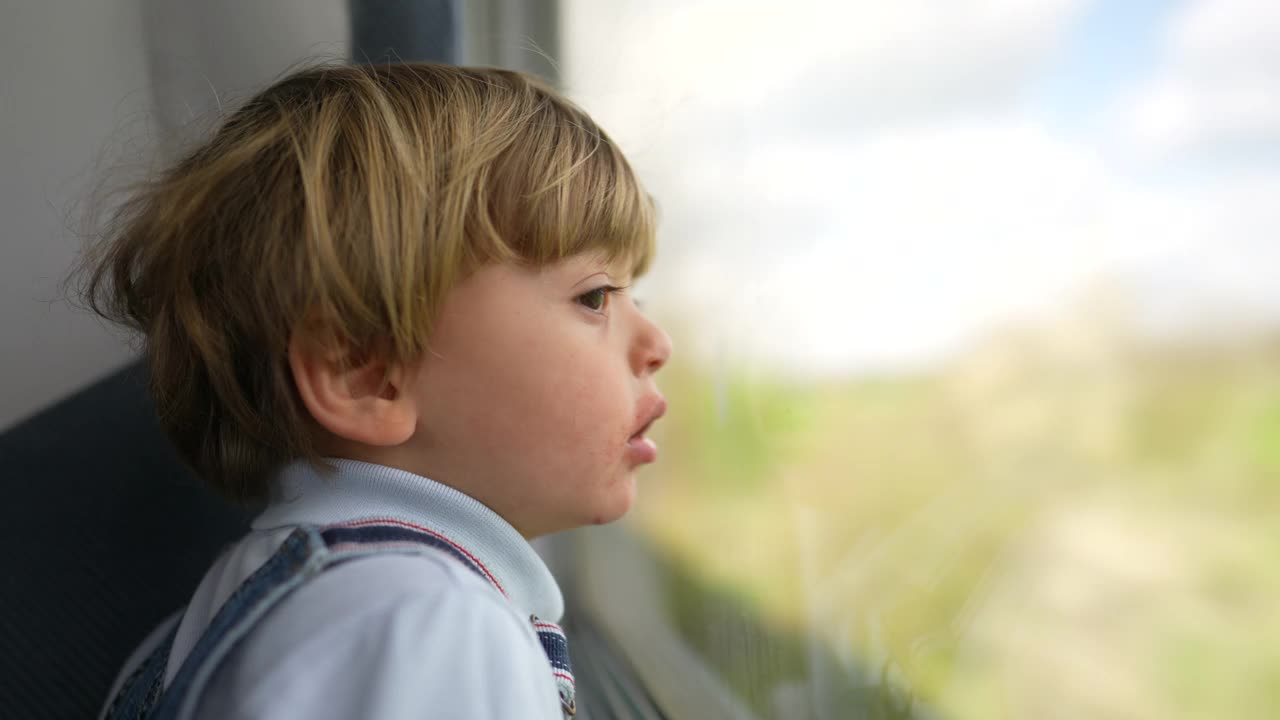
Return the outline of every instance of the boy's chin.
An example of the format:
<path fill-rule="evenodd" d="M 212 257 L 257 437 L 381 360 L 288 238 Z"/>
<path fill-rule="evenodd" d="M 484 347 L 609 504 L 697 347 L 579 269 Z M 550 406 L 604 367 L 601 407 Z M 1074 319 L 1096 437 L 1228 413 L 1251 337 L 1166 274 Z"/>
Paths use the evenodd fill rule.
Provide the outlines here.
<path fill-rule="evenodd" d="M 633 472 L 628 474 L 619 483 L 612 494 L 605 498 L 598 504 L 588 522 L 592 525 L 604 525 L 620 520 L 629 512 L 636 500 L 637 489 Z"/>

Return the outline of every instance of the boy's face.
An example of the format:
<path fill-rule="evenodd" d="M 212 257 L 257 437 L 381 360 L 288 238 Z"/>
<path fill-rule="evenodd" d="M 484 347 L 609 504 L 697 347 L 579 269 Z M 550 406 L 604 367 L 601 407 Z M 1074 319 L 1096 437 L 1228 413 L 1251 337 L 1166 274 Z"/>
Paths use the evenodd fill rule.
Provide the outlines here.
<path fill-rule="evenodd" d="M 671 349 L 669 336 L 639 312 L 628 291 L 610 293 L 602 289 L 631 282 L 593 256 L 580 255 L 537 269 L 504 264 L 487 265 L 459 284 L 446 299 L 429 349 L 406 391 L 417 410 L 417 426 L 410 440 L 394 450 L 396 465 L 455 487 L 480 500 L 529 537 L 590 524 L 608 522 L 623 516 L 634 500 L 636 469 L 655 458 L 655 446 L 640 432 L 666 408 L 653 376 L 666 363 Z"/>

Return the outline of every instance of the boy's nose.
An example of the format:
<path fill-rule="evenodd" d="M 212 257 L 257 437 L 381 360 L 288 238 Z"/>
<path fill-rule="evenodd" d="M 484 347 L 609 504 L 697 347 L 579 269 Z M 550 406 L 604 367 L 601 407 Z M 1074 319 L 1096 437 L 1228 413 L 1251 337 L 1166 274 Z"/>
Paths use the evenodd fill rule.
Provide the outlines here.
<path fill-rule="evenodd" d="M 632 362 L 633 368 L 638 375 L 651 375 L 655 373 L 665 365 L 669 359 L 672 349 L 672 341 L 668 334 L 657 325 L 644 316 L 639 316 L 641 325 L 636 342 L 633 346 L 633 355 Z"/>

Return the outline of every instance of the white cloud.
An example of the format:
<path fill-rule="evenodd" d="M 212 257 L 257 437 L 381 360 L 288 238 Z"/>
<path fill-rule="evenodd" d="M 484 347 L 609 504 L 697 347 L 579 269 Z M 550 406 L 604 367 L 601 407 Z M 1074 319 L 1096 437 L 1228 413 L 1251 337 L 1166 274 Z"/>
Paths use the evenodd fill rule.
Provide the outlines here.
<path fill-rule="evenodd" d="M 1133 278 L 1144 322 L 1155 332 L 1232 332 L 1241 328 L 1274 327 L 1280 316 L 1280 243 L 1274 241 L 1280 228 L 1280 176 L 1274 173 L 1267 175 L 1239 176 L 1217 180 L 1212 186 L 1166 193 L 1165 204 L 1182 208 L 1182 216 L 1174 229 L 1186 239 L 1172 252 L 1137 269 L 1142 272 Z"/>
<path fill-rule="evenodd" d="M 1054 310 L 1102 274 L 1131 279 L 1156 316 L 1183 318 L 1207 297 L 1280 305 L 1280 250 L 1271 250 L 1279 223 L 1274 175 L 1251 178 L 1222 175 L 1177 186 L 1131 174 L 1090 137 L 1067 138 L 1023 115 L 1001 93 L 1014 86 L 1065 30 L 1077 1 L 938 3 L 828 3 L 797 0 L 786 13 L 766 12 L 762 2 L 579 3 L 584 15 L 570 14 L 569 88 L 622 144 L 664 206 L 663 245 L 652 279 L 650 303 L 662 316 L 692 323 L 693 351 L 758 359 L 807 371 L 836 371 L 927 362 L 945 355 L 990 325 Z M 1239 48 L 1247 59 L 1230 59 L 1241 29 L 1227 20 L 1186 20 L 1171 25 L 1170 43 L 1191 67 L 1255 67 L 1259 47 Z M 838 121 L 817 129 L 804 118 L 818 110 L 837 112 Z M 875 114 L 884 122 L 854 123 L 859 113 Z"/>
<path fill-rule="evenodd" d="M 1151 83 L 1123 103 L 1122 115 L 1127 136 L 1149 151 L 1159 154 L 1221 142 L 1280 142 L 1280 5 L 1272 0 L 1194 0 L 1169 19 L 1163 40 L 1161 65 Z"/>
<path fill-rule="evenodd" d="M 838 126 L 881 124 L 999 97 L 1013 99 L 1040 62 L 1049 55 L 1085 0 L 976 0 L 939 2 L 935 0 L 850 0 L 794 0 L 784 4 L 763 0 L 571 0 L 566 3 L 565 58 L 567 88 L 609 126 L 678 132 L 688 122 L 672 120 L 692 104 L 709 111 L 736 109 L 743 123 L 759 128 L 780 112 Z"/>
<path fill-rule="evenodd" d="M 665 239 L 668 245 L 690 243 L 694 248 L 660 260 L 662 309 L 692 311 L 702 327 L 714 329 L 704 342 L 720 342 L 742 354 L 808 370 L 833 370 L 924 361 L 942 356 L 991 324 L 1036 313 L 1068 299 L 1092 277 L 1187 252 L 1204 223 L 1170 197 L 1147 191 L 1117 177 L 1088 147 L 1060 139 L 1032 125 L 1009 121 L 898 130 L 861 142 L 799 141 L 747 149 L 742 172 L 728 188 L 728 178 L 691 167 L 678 194 L 728 197 L 740 208 L 703 208 L 720 221 L 704 224 L 697 238 L 686 238 L 675 228 Z M 794 215 L 797 205 L 822 219 L 792 232 L 760 219 Z"/>

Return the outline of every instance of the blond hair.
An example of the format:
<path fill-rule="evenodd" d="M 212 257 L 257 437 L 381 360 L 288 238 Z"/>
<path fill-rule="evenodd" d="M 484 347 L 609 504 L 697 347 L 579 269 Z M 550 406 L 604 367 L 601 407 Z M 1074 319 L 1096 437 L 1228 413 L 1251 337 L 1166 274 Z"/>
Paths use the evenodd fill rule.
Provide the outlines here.
<path fill-rule="evenodd" d="M 587 114 L 535 78 L 508 70 L 416 64 L 316 67 L 290 75 L 255 96 L 229 116 L 210 139 L 156 178 L 145 183 L 112 215 L 103 239 L 88 249 L 79 269 L 81 295 L 96 313 L 141 332 L 159 421 L 192 470 L 232 499 L 252 501 L 266 498 L 269 475 L 295 457 L 320 463 L 315 424 L 300 400 L 287 361 L 288 342 L 299 326 L 319 317 L 326 333 L 355 355 L 377 347 L 392 367 L 413 362 L 427 349 L 438 311 L 451 288 L 479 265 L 503 261 L 540 265 L 591 250 L 643 274 L 654 251 L 654 208 L 621 151 Z"/>

